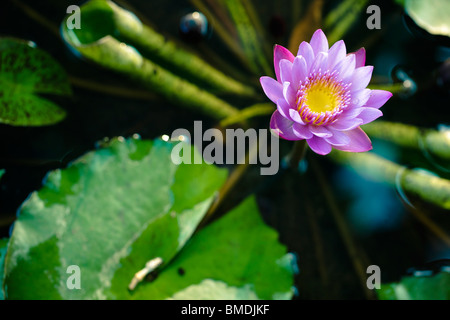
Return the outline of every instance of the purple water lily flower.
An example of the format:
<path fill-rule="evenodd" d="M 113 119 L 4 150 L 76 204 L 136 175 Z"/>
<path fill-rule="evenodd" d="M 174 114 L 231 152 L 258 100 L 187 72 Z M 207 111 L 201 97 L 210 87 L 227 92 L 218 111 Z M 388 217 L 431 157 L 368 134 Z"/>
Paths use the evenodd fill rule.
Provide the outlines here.
<path fill-rule="evenodd" d="M 260 78 L 261 85 L 267 97 L 277 105 L 277 109 L 271 117 L 270 126 L 273 131 L 282 138 L 288 140 L 306 140 L 310 148 L 315 152 L 322 155 L 328 154 L 333 148 L 344 151 L 355 152 L 363 152 L 372 149 L 371 141 L 360 126 L 376 119 L 383 114 L 379 109 L 393 94 L 383 90 L 371 90 L 366 88 L 372 76 L 373 66 L 365 66 L 365 52 L 363 48 L 354 53 L 347 54 L 344 42 L 340 40 L 329 49 L 327 38 L 320 28 L 312 37 L 310 43 L 303 41 L 300 46 L 296 57 L 290 51 L 277 44 L 274 49 L 274 64 L 276 76 L 276 80 L 266 76 Z"/>

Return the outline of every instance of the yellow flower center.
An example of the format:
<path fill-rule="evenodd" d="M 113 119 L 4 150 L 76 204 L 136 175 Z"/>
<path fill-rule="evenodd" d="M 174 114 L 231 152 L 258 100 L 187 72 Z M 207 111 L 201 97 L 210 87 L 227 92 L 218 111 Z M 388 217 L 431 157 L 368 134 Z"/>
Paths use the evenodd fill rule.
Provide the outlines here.
<path fill-rule="evenodd" d="M 350 100 L 350 94 L 348 90 L 348 85 L 336 80 L 335 75 L 332 73 L 324 72 L 326 73 L 318 73 L 310 76 L 304 83 L 300 85 L 297 95 L 297 101 L 298 111 L 303 121 L 316 125 L 325 125 L 334 122 L 347 106 Z"/>
<path fill-rule="evenodd" d="M 309 88 L 305 91 L 305 99 L 304 103 L 307 104 L 310 110 L 315 113 L 320 113 L 329 111 L 331 112 L 337 108 L 340 104 L 342 99 L 334 86 L 320 81 L 315 83 Z"/>

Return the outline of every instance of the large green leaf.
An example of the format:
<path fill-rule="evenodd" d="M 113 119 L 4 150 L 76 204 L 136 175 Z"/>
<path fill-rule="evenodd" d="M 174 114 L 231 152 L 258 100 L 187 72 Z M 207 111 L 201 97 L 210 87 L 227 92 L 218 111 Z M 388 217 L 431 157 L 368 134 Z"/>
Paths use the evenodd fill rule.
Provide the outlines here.
<path fill-rule="evenodd" d="M 416 276 L 405 277 L 398 283 L 381 284 L 381 289 L 376 292 L 381 300 L 450 300 L 450 272 L 441 272 L 432 276 L 426 276 L 414 277 Z"/>
<path fill-rule="evenodd" d="M 66 73 L 62 68 L 50 55 L 27 42 L 8 38 L 0 39 L 0 122 L 11 125 L 20 126 L 42 126 L 56 123 L 65 118 L 65 111 L 51 101 L 39 96 L 39 94 L 68 95 L 72 93 Z"/>
<path fill-rule="evenodd" d="M 397 3 L 404 6 L 406 11 L 415 22 L 418 25 L 429 33 L 437 35 L 450 36 L 450 1 L 446 0 L 430 0 L 426 1 L 420 0 L 403 0 L 401 1 L 397 0 Z"/>
<path fill-rule="evenodd" d="M 174 294 L 170 299 L 177 300 L 257 300 L 258 298 L 250 285 L 240 288 L 228 286 L 224 282 L 210 279 L 204 279 L 200 284 L 192 285 Z"/>
<path fill-rule="evenodd" d="M 8 239 L 0 239 L 0 286 L 3 284 L 4 274 L 4 262 L 6 254 L 8 242 Z M 0 296 L 0 300 L 4 300 L 4 295 L 2 287 L 0 287 Z"/>
<path fill-rule="evenodd" d="M 199 299 L 203 298 L 214 299 L 291 299 L 293 292 L 293 258 L 277 240 L 278 235 L 274 230 L 265 225 L 261 217 L 254 197 L 249 197 L 237 207 L 215 222 L 203 229 L 193 237 L 178 255 L 161 273 L 154 281 L 141 286 L 131 295 L 127 293 L 123 298 L 146 299 Z M 113 287 L 115 281 L 119 281 L 116 277 L 113 281 Z M 127 259 L 134 258 L 130 255 Z M 209 292 L 215 292 L 212 296 Z"/>
<path fill-rule="evenodd" d="M 216 192 L 225 180 L 227 171 L 210 165 L 174 165 L 171 160 L 172 143 L 160 140 L 150 141 L 115 139 L 106 147 L 89 153 L 72 163 L 67 169 L 51 171 L 41 191 L 33 193 L 22 206 L 13 230 L 5 263 L 5 279 L 4 286 L 6 297 L 12 299 L 113 299 L 124 295 L 135 273 L 144 268 L 147 261 L 157 258 L 163 259 L 163 265 L 170 261 L 192 234 L 208 208 Z M 71 265 L 79 266 L 81 273 L 81 289 L 69 289 L 65 282 L 72 274 L 66 269 Z"/>

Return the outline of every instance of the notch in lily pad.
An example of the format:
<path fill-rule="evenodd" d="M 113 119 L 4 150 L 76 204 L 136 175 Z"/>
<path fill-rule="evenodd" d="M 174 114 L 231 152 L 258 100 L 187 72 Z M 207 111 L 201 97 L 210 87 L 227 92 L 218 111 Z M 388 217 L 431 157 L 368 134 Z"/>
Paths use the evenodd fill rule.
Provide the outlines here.
<path fill-rule="evenodd" d="M 42 126 L 54 124 L 63 120 L 67 113 L 60 107 L 53 102 L 41 96 L 41 94 L 49 95 L 68 96 L 72 93 L 66 72 L 49 54 L 36 47 L 34 43 L 22 40 L 11 38 L 0 38 L 0 123 L 16 126 Z"/>

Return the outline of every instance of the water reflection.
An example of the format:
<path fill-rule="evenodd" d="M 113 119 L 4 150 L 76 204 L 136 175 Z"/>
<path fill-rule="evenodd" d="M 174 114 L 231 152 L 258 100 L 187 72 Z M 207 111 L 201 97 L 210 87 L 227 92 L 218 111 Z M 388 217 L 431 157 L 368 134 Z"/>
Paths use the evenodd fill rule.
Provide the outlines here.
<path fill-rule="evenodd" d="M 404 208 L 399 200 L 397 195 L 392 188 L 384 184 L 367 180 L 347 168 L 341 167 L 334 176 L 334 181 L 338 184 L 342 193 L 341 197 L 345 197 L 347 201 L 351 201 L 347 209 L 347 217 L 354 231 L 359 234 L 367 236 L 371 234 L 392 229 L 399 227 L 405 214 Z"/>
<path fill-rule="evenodd" d="M 393 74 L 393 78 L 401 82 L 404 90 L 398 93 L 398 95 L 402 98 L 408 98 L 410 97 L 417 92 L 417 85 L 414 79 L 412 79 L 403 67 L 398 66 L 393 69 L 392 74 Z"/>
<path fill-rule="evenodd" d="M 339 167 L 333 177 L 334 182 L 343 202 L 348 202 L 347 212 L 347 217 L 351 226 L 355 233 L 366 236 L 372 234 L 394 229 L 400 227 L 406 211 L 402 201 L 405 201 L 409 205 L 413 206 L 406 196 L 401 187 L 393 188 L 387 184 L 366 179 L 352 170 L 346 167 Z M 374 149 L 377 153 L 390 160 L 395 161 L 398 157 L 397 150 L 388 144 L 374 140 Z M 399 178 L 404 170 L 400 170 L 397 174 Z"/>

